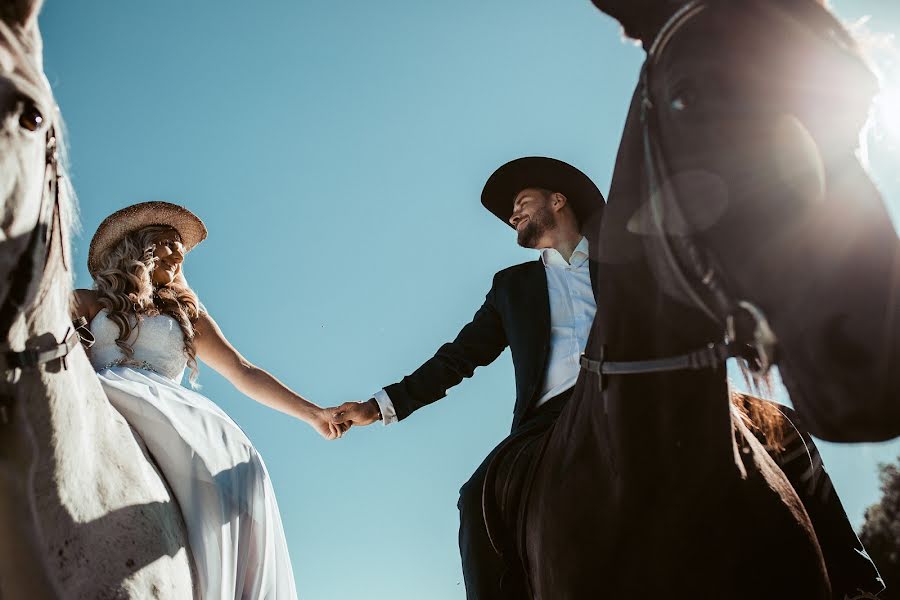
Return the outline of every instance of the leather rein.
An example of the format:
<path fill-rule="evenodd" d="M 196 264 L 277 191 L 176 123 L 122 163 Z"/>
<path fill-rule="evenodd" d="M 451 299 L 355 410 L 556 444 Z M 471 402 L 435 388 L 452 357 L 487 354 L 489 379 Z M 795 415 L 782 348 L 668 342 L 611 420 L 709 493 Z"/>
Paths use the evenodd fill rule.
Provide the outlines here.
<path fill-rule="evenodd" d="M 692 370 L 718 369 L 730 358 L 743 359 L 754 376 L 764 376 L 773 365 L 777 341 L 762 310 L 746 300 L 733 301 L 721 281 L 714 260 L 707 251 L 697 246 L 689 236 L 673 236 L 666 232 L 664 225 L 666 211 L 679 211 L 678 199 L 669 188 L 661 184 L 666 162 L 664 153 L 659 143 L 655 111 L 657 107 L 651 91 L 650 80 L 655 65 L 673 37 L 681 28 L 707 8 L 706 2 L 694 0 L 677 11 L 662 28 L 654 40 L 641 73 L 641 118 L 645 167 L 647 172 L 649 200 L 652 221 L 661 240 L 664 254 L 673 274 L 692 302 L 714 321 L 724 325 L 724 340 L 681 355 L 642 361 L 612 362 L 606 360 L 606 349 L 602 346 L 599 359 L 592 359 L 583 354 L 580 359 L 581 368 L 598 376 L 600 390 L 604 391 L 608 376 L 642 374 Z"/>

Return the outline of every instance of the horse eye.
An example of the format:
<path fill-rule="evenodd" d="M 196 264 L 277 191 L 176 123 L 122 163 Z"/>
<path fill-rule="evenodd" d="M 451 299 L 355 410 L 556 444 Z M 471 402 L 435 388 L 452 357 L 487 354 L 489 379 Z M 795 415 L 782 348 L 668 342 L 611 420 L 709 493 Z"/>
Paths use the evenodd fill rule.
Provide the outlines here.
<path fill-rule="evenodd" d="M 19 117 L 19 124 L 22 128 L 32 132 L 38 131 L 44 122 L 44 118 L 42 114 L 34 105 L 29 103 L 22 110 Z"/>
<path fill-rule="evenodd" d="M 693 107 L 697 99 L 696 91 L 689 87 L 683 87 L 674 94 L 670 103 L 670 107 L 675 111 L 682 112 Z"/>

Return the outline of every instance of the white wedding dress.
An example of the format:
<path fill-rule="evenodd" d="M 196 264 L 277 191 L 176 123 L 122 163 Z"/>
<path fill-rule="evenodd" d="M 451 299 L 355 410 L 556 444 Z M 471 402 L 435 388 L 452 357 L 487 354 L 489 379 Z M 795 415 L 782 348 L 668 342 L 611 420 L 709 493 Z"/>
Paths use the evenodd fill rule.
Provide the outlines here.
<path fill-rule="evenodd" d="M 128 358 L 115 342 L 120 331 L 103 309 L 89 325 L 97 343 L 90 349 L 91 360 L 109 400 L 143 439 L 179 503 L 186 524 L 191 554 L 198 574 L 198 598 L 205 600 L 294 600 L 297 596 L 280 515 L 266 467 L 246 435 L 223 410 L 206 397 L 180 386 L 186 364 L 182 333 L 176 321 L 167 315 L 142 318 L 130 341 L 135 354 Z"/>

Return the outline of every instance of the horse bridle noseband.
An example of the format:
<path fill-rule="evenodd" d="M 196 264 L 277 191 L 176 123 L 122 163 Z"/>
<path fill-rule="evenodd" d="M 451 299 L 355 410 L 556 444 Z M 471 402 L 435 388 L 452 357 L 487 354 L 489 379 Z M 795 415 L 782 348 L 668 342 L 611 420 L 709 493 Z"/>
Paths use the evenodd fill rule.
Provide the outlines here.
<path fill-rule="evenodd" d="M 60 182 L 58 144 L 55 129 L 52 125 L 46 134 L 45 175 L 37 221 L 31 232 L 27 245 L 9 281 L 9 291 L 0 309 L 0 331 L 7 342 L 11 328 L 29 300 L 29 291 L 34 284 L 38 293 L 47 270 L 54 243 L 58 241 L 60 254 L 64 270 L 68 273 L 65 244 L 63 237 L 59 186 Z M 90 341 L 86 319 L 76 319 L 66 333 L 62 341 L 37 345 L 17 351 L 0 347 L 0 375 L 13 383 L 21 370 L 35 368 L 59 359 L 63 370 L 67 368 L 66 358 L 84 337 Z M 40 245 L 44 247 L 43 265 L 36 284 L 31 280 L 35 261 Z M 9 422 L 5 407 L 0 402 L 0 425 Z M 86 332 L 83 337 L 80 331 Z"/>
<path fill-rule="evenodd" d="M 777 341 L 762 310 L 746 300 L 734 301 L 726 291 L 713 259 L 707 251 L 697 246 L 689 236 L 673 236 L 666 232 L 664 222 L 666 210 L 679 210 L 677 199 L 669 188 L 660 184 L 666 163 L 663 151 L 659 143 L 654 102 L 650 84 L 652 70 L 673 37 L 682 27 L 708 7 L 702 0 L 694 0 L 677 11 L 662 28 L 654 40 L 641 73 L 641 119 L 645 167 L 647 171 L 650 214 L 671 271 L 692 302 L 714 321 L 724 325 L 724 341 L 708 344 L 703 348 L 678 356 L 642 361 L 612 362 L 606 360 L 604 347 L 598 360 L 582 355 L 580 360 L 581 368 L 598 376 L 601 391 L 606 388 L 606 376 L 656 373 L 687 370 L 719 369 L 730 357 L 743 359 L 754 376 L 764 376 L 773 364 Z M 748 317 L 752 323 L 751 340 L 742 342 L 737 341 L 745 329 L 738 329 L 737 321 Z M 700 282 L 703 291 L 698 291 L 698 286 L 693 282 Z"/>

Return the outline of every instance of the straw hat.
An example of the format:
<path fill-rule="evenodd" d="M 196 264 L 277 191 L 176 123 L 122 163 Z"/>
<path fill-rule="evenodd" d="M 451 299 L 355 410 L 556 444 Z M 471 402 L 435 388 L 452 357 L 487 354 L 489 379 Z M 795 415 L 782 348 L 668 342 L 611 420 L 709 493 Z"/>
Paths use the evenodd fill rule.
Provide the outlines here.
<path fill-rule="evenodd" d="M 512 215 L 514 199 L 523 189 L 535 187 L 564 194 L 583 227 L 587 224 L 588 220 L 595 215 L 601 215 L 605 205 L 604 197 L 595 184 L 581 171 L 569 164 L 553 158 L 532 156 L 520 158 L 509 162 L 497 169 L 490 177 L 484 186 L 481 198 L 482 204 L 497 217 L 511 227 L 509 220 Z"/>
<path fill-rule="evenodd" d="M 148 226 L 159 225 L 170 226 L 178 232 L 186 253 L 207 237 L 207 229 L 201 220 L 186 208 L 165 201 L 151 201 L 128 206 L 108 216 L 99 226 L 90 243 L 88 259 L 88 267 L 92 276 L 100 269 L 100 261 L 105 254 L 111 250 L 127 235 Z"/>

